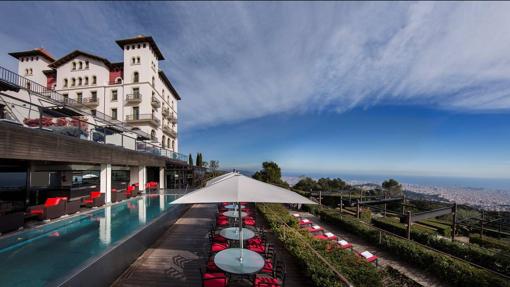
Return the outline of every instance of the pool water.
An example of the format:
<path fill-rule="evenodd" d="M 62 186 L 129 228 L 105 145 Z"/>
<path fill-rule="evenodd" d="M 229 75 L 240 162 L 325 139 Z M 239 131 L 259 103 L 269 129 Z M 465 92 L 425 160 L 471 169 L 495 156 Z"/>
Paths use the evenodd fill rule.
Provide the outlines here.
<path fill-rule="evenodd" d="M 169 204 L 175 199 L 175 195 L 153 194 L 128 200 L 84 214 L 28 230 L 0 239 L 0 286 L 42 286 L 53 285 L 102 254 L 164 213 L 176 207 Z"/>

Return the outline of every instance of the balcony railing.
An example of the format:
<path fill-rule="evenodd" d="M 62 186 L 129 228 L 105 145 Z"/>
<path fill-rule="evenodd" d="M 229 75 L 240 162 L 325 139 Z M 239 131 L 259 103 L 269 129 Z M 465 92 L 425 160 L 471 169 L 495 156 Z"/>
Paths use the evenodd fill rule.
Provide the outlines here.
<path fill-rule="evenodd" d="M 161 105 L 160 101 L 153 96 L 152 95 L 151 103 L 154 108 L 158 108 L 162 106 Z"/>
<path fill-rule="evenodd" d="M 87 106 L 98 106 L 99 104 L 98 98 L 96 97 L 89 97 L 87 98 L 83 98 L 81 102 L 83 104 Z"/>
<path fill-rule="evenodd" d="M 187 162 L 188 156 L 162 148 L 156 145 L 146 142 L 149 137 L 148 134 L 138 130 L 131 130 L 126 128 L 122 122 L 113 119 L 109 116 L 97 111 L 91 113 L 86 105 L 63 95 L 0 66 L 0 91 L 7 90 L 17 92 L 23 89 L 32 95 L 44 100 L 45 103 L 50 103 L 54 106 L 64 106 L 84 116 L 70 117 L 63 113 L 61 117 L 51 118 L 51 122 L 45 121 L 45 125 L 39 125 L 39 128 L 43 128 L 47 131 L 52 131 L 58 134 L 58 129 L 52 130 L 56 127 L 61 127 L 62 121 L 71 124 L 80 129 L 83 136 L 77 137 L 81 140 L 116 145 L 127 149 L 152 154 L 183 162 Z M 119 137 L 106 135 L 98 138 L 94 137 L 92 130 L 104 130 L 106 126 L 120 131 Z M 147 119 L 152 122 L 160 124 L 160 120 L 152 115 L 126 116 L 126 120 L 136 121 L 135 118 L 143 120 Z M 21 105 L 16 108 L 24 108 L 32 111 L 44 108 L 39 101 L 31 103 L 25 102 L 28 107 Z"/>
<path fill-rule="evenodd" d="M 168 125 L 163 125 L 163 129 L 162 127 L 163 132 L 169 135 L 174 138 L 177 138 L 177 133 L 173 128 Z"/>
<path fill-rule="evenodd" d="M 135 93 L 131 94 L 127 94 L 126 97 L 126 103 L 140 103 L 142 100 L 142 95 L 139 93 Z"/>
<path fill-rule="evenodd" d="M 156 115 L 150 114 L 135 114 L 131 115 L 126 115 L 126 122 L 129 123 L 149 123 L 153 125 L 158 126 L 160 125 L 160 119 L 155 116 Z"/>
<path fill-rule="evenodd" d="M 177 116 L 176 118 L 173 114 L 168 117 L 171 123 L 176 124 L 177 122 Z"/>
<path fill-rule="evenodd" d="M 168 117 L 170 113 L 170 112 L 169 108 L 163 108 L 162 110 L 162 114 L 164 117 Z"/>

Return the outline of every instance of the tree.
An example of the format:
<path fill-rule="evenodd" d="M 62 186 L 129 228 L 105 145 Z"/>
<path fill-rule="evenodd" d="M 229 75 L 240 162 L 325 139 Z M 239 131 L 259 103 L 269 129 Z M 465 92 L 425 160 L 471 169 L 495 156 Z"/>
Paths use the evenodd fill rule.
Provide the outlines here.
<path fill-rule="evenodd" d="M 202 167 L 207 168 L 209 164 L 207 161 L 203 161 L 205 162 L 202 162 Z"/>
<path fill-rule="evenodd" d="M 288 183 L 282 180 L 281 177 L 281 170 L 278 165 L 274 162 L 270 161 L 272 162 L 263 162 L 262 166 L 262 170 L 256 172 L 252 177 L 255 179 L 265 182 L 274 184 L 283 187 L 287 188 L 289 187 Z"/>
<path fill-rule="evenodd" d="M 211 171 L 213 174 L 214 175 L 219 168 L 219 161 L 217 160 L 211 160 L 209 163 L 209 167 Z"/>
<path fill-rule="evenodd" d="M 397 181 L 393 179 L 388 179 L 390 180 L 387 180 L 382 183 L 382 187 L 386 190 L 388 195 L 391 197 L 397 197 L 402 196 L 402 188 L 401 184 Z"/>
<path fill-rule="evenodd" d="M 295 189 L 305 191 L 314 191 L 319 190 L 319 186 L 318 186 L 316 181 L 309 177 L 306 177 L 301 179 L 292 187 Z"/>
<path fill-rule="evenodd" d="M 196 158 L 196 166 L 201 167 L 203 166 L 203 160 L 202 155 L 201 153 L 197 153 Z"/>
<path fill-rule="evenodd" d="M 193 158 L 191 154 L 189 154 L 188 164 L 191 166 L 193 166 Z"/>

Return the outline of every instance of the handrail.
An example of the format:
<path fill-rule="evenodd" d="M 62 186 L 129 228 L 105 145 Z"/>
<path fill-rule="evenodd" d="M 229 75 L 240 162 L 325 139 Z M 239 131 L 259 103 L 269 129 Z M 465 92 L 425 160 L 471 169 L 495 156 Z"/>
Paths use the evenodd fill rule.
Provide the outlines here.
<path fill-rule="evenodd" d="M 272 212 L 271 213 L 272 215 L 276 215 L 275 218 L 277 218 L 280 222 L 282 224 L 286 227 L 291 230 L 296 234 L 298 234 L 300 238 L 304 243 L 312 252 L 318 258 L 334 273 L 343 284 L 350 287 L 354 287 L 354 285 L 348 281 L 348 279 L 343 276 L 333 265 L 311 246 L 308 241 L 304 239 L 304 235 L 298 232 L 295 228 L 291 227 L 281 219 L 281 217 L 276 214 Z M 267 209 L 264 208 L 264 212 L 267 212 Z"/>

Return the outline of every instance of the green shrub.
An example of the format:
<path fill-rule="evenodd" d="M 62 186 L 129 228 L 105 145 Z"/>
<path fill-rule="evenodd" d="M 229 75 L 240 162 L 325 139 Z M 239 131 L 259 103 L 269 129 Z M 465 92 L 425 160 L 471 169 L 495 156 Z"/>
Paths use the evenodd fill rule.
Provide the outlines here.
<path fill-rule="evenodd" d="M 373 227 L 362 223 L 354 218 L 346 216 L 342 216 L 333 210 L 322 210 L 320 214 L 322 220 L 326 222 L 337 226 L 354 234 L 358 235 L 371 242 L 392 253 L 406 261 L 434 274 L 450 284 L 456 286 L 474 287 L 495 286 L 510 286 L 510 283 L 497 276 L 485 270 L 471 266 L 471 265 L 421 246 L 415 242 L 393 236 L 385 233 L 381 233 Z"/>
<path fill-rule="evenodd" d="M 510 241 L 506 240 L 502 240 L 491 237 L 485 236 L 482 239 L 479 234 L 473 234 L 469 236 L 470 240 L 470 243 L 474 243 L 479 245 L 480 246 L 484 247 L 497 249 L 509 252 L 510 250 Z"/>
<path fill-rule="evenodd" d="M 432 220 L 422 220 L 424 221 L 420 221 L 417 223 L 436 229 L 438 233 L 446 237 L 451 237 L 451 231 L 452 229 L 450 225 L 442 223 Z"/>
<path fill-rule="evenodd" d="M 270 226 L 287 249 L 305 269 L 308 275 L 318 287 L 342 286 L 342 285 L 336 274 L 321 261 L 312 250 L 305 245 L 307 243 L 324 258 L 329 262 L 345 277 L 356 286 L 382 286 L 382 276 L 375 267 L 367 263 L 351 252 L 337 248 L 328 248 L 328 242 L 317 240 L 312 238 L 307 231 L 301 229 L 296 226 L 297 222 L 282 205 L 276 204 L 258 204 L 257 206 L 264 216 Z M 288 227 L 282 224 L 281 220 L 287 222 L 291 221 L 292 227 Z"/>

